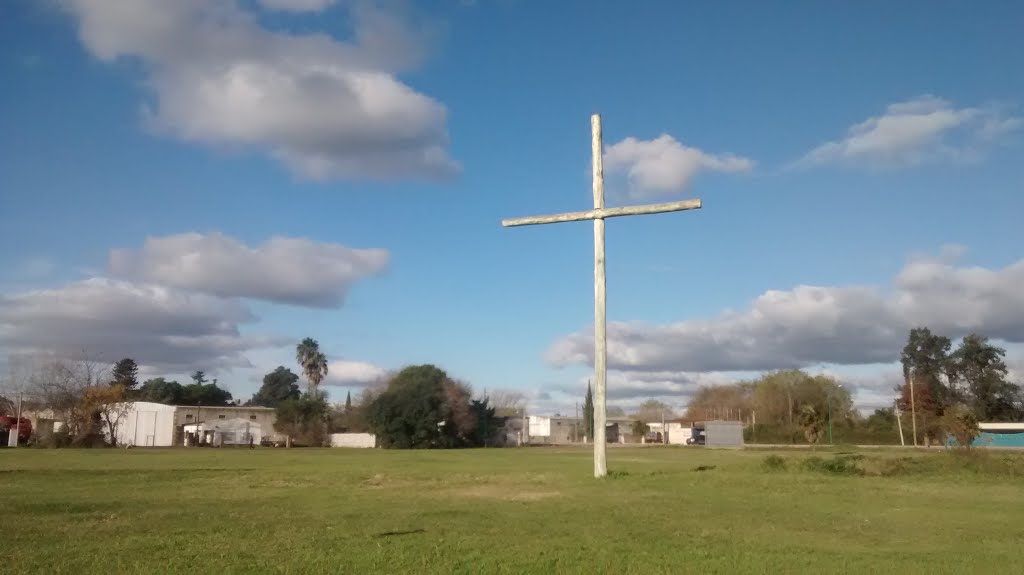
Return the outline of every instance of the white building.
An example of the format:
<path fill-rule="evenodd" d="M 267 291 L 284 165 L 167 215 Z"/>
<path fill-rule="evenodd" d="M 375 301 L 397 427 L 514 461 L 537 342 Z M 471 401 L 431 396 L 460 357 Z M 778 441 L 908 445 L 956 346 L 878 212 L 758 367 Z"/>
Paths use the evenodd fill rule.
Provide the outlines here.
<path fill-rule="evenodd" d="M 690 425 L 677 422 L 665 422 L 664 425 L 660 422 L 653 422 L 647 424 L 648 429 L 653 432 L 662 434 L 662 438 L 667 434 L 667 441 L 662 440 L 669 444 L 674 444 L 685 445 L 687 441 L 692 435 L 692 429 Z"/>
<path fill-rule="evenodd" d="M 250 437 L 257 444 L 264 440 L 283 440 L 283 435 L 274 431 L 275 409 L 264 407 L 225 406 L 221 407 L 187 406 L 176 406 L 147 402 L 132 402 L 117 428 L 117 444 L 141 447 L 169 447 L 175 445 L 186 445 L 187 438 L 194 438 L 190 445 L 194 445 L 196 440 L 203 444 L 214 445 L 248 445 Z"/>
<path fill-rule="evenodd" d="M 173 445 L 174 437 L 175 407 L 158 403 L 142 402 L 133 402 L 118 425 L 116 431 L 118 445 L 125 445 L 154 447 L 168 447 Z"/>

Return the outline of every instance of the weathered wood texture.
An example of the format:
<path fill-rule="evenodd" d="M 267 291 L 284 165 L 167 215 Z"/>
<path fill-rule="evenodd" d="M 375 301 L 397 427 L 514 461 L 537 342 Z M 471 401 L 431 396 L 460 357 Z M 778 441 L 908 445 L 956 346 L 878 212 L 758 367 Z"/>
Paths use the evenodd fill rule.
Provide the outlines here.
<path fill-rule="evenodd" d="M 594 236 L 595 256 L 594 271 L 595 293 L 595 383 L 594 406 L 594 473 L 597 478 L 607 476 L 606 447 L 606 367 L 607 351 L 606 328 L 606 277 L 605 254 L 605 223 L 603 218 L 595 218 L 594 223 Z M 603 162 L 601 118 L 595 113 L 592 118 L 592 178 L 594 205 L 594 211 L 604 210 Z"/>
<path fill-rule="evenodd" d="M 604 219 L 622 216 L 651 214 L 689 210 L 701 208 L 701 199 L 690 199 L 686 200 L 647 205 L 606 208 L 577 212 L 506 219 L 502 220 L 502 226 L 509 227 L 578 221 Z"/>

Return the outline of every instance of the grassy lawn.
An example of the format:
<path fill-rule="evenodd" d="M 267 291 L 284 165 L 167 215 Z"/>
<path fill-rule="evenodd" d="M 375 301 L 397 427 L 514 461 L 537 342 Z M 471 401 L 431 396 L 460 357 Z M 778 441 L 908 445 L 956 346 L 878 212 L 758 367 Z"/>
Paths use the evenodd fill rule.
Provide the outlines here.
<path fill-rule="evenodd" d="M 828 452 L 747 450 L 733 451 L 659 447 L 609 449 L 610 478 L 594 480 L 589 450 L 548 448 L 445 451 L 325 450 L 320 449 L 0 450 L 0 506 L 4 527 L 0 541 L 0 571 L 7 573 L 173 573 L 686 573 L 878 572 L 915 573 L 1017 573 L 1024 564 L 1024 454 L 993 453 L 979 461 L 962 461 L 942 452 L 858 451 L 862 459 L 835 465 L 837 455 Z M 764 462 L 769 454 L 781 457 L 783 469 L 770 469 Z"/>

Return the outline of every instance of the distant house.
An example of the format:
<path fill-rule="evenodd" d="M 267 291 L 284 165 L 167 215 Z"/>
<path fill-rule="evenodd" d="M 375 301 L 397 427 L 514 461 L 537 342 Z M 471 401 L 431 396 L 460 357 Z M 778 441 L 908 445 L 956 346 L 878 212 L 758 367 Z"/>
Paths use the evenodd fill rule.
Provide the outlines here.
<path fill-rule="evenodd" d="M 586 426 L 583 417 L 557 416 L 527 416 L 528 428 L 528 444 L 549 444 L 556 445 L 588 442 L 592 442 L 592 438 L 586 437 Z M 630 418 L 608 418 L 606 422 L 606 441 L 610 443 L 640 443 L 641 437 L 633 435 L 633 427 L 635 420 Z"/>

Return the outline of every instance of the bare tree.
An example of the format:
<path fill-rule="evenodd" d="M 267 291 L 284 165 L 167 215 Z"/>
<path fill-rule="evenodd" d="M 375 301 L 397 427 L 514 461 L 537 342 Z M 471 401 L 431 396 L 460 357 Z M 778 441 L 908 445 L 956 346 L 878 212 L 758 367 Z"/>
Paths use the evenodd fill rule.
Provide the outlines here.
<path fill-rule="evenodd" d="M 525 394 L 519 391 L 515 390 L 496 389 L 488 392 L 489 405 L 495 409 L 498 416 L 509 416 L 519 414 L 525 403 Z"/>
<path fill-rule="evenodd" d="M 60 421 L 64 424 L 69 435 L 77 442 L 82 443 L 99 432 L 102 416 L 90 407 L 86 399 L 86 392 L 91 388 L 105 385 L 109 376 L 109 364 L 86 359 L 70 359 L 55 355 L 38 355 L 31 363 L 27 380 L 27 395 L 33 399 L 38 408 L 47 409 L 53 413 L 53 419 Z"/>
<path fill-rule="evenodd" d="M 111 446 L 117 446 L 117 431 L 132 408 L 132 403 L 127 401 L 125 385 L 119 384 L 110 384 L 93 386 L 86 388 L 83 393 L 83 409 L 88 415 L 97 414 L 104 426 Z"/>

